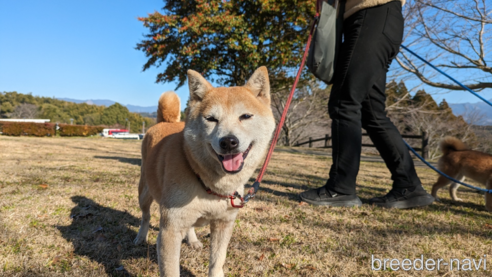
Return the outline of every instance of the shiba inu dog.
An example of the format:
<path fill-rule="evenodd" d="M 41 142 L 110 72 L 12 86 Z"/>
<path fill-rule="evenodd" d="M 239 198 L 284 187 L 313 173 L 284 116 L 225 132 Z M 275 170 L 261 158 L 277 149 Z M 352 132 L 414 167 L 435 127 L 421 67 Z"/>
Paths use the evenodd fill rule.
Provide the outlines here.
<path fill-rule="evenodd" d="M 241 204 L 240 198 L 232 199 L 234 194 L 243 196 L 245 184 L 265 155 L 275 127 L 275 122 L 270 106 L 270 87 L 267 69 L 260 66 L 243 87 L 214 87 L 198 73 L 188 69 L 188 79 L 190 94 L 186 122 L 179 122 L 180 114 L 180 100 L 174 92 L 166 92 L 159 99 L 157 124 L 149 129 L 142 143 L 142 159 L 141 176 L 139 184 L 139 203 L 143 214 L 140 229 L 134 242 L 138 244 L 147 240 L 150 216 L 150 206 L 154 200 L 160 205 L 160 227 L 157 243 L 158 263 L 161 276 L 180 276 L 179 258 L 182 239 L 186 238 L 189 245 L 195 248 L 201 248 L 202 244 L 198 240 L 193 228 L 210 224 L 211 232 L 211 244 L 209 276 L 224 276 L 223 267 L 226 256 L 227 246 L 232 235 L 233 226 L 238 210 L 237 206 Z"/>
<path fill-rule="evenodd" d="M 463 182 L 466 177 L 482 184 L 488 189 L 492 189 L 492 155 L 469 149 L 463 142 L 456 138 L 452 137 L 447 137 L 441 141 L 440 147 L 443 155 L 438 162 L 438 168 L 447 175 Z M 437 199 L 437 191 L 441 188 L 451 183 L 451 181 L 441 175 L 433 186 L 432 191 L 433 197 Z M 461 201 L 463 200 L 457 197 L 457 190 L 460 185 L 456 183 L 452 183 L 449 190 L 450 195 L 454 201 Z M 488 211 L 492 211 L 492 195 L 487 193 L 486 192 L 485 198 L 486 208 Z"/>

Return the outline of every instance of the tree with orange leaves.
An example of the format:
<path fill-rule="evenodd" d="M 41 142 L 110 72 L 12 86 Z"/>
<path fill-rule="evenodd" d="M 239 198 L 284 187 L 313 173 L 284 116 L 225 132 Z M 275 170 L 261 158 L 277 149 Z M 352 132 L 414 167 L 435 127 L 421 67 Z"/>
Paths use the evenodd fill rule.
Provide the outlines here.
<path fill-rule="evenodd" d="M 186 80 L 186 69 L 198 70 L 206 78 L 219 84 L 232 86 L 243 85 L 248 77 L 258 67 L 264 65 L 269 68 L 272 87 L 281 89 L 291 83 L 293 72 L 300 63 L 308 33 L 308 29 L 315 13 L 315 1 L 311 0 L 247 0 L 243 1 L 233 0 L 196 0 L 192 1 L 167 1 L 162 12 L 155 12 L 139 19 L 149 32 L 136 48 L 144 52 L 149 59 L 143 67 L 144 71 L 152 66 L 163 67 L 163 71 L 157 75 L 156 82 L 178 82 L 177 88 L 182 86 Z M 311 78 L 305 70 L 303 80 Z"/>

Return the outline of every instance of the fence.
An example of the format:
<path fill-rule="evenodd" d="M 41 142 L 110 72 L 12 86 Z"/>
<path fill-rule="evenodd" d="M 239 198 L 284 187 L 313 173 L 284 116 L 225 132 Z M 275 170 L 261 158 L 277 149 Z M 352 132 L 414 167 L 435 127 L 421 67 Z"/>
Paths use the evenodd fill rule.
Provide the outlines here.
<path fill-rule="evenodd" d="M 402 135 L 403 138 L 408 139 L 420 139 L 421 141 L 421 147 L 415 147 L 413 148 L 417 151 L 421 151 L 421 155 L 426 159 L 428 158 L 428 148 L 429 140 L 426 132 L 422 132 L 421 135 Z M 330 144 L 331 138 L 328 134 L 323 137 L 324 138 L 312 139 L 310 136 L 308 141 L 302 142 L 297 142 L 294 146 L 296 147 L 307 144 L 310 149 L 312 147 L 312 143 L 322 141 L 324 141 L 324 146 L 322 147 L 316 147 L 319 148 L 333 148 Z M 375 147 L 374 145 L 370 144 L 362 144 L 362 147 Z M 366 133 L 363 133 L 362 136 L 370 136 Z"/>

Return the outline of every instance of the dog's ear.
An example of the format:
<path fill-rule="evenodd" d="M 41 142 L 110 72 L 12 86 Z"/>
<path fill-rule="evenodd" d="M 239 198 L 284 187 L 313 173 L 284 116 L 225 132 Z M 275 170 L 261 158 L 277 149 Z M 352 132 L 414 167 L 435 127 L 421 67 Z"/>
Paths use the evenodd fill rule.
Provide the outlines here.
<path fill-rule="evenodd" d="M 188 78 L 188 82 L 190 94 L 190 99 L 192 100 L 196 100 L 200 101 L 202 100 L 206 92 L 212 89 L 214 87 L 197 72 L 193 70 L 188 70 L 187 72 Z"/>
<path fill-rule="evenodd" d="M 257 97 L 263 100 L 265 104 L 270 105 L 270 86 L 267 67 L 263 66 L 257 69 L 249 79 L 245 86 L 249 90 Z"/>

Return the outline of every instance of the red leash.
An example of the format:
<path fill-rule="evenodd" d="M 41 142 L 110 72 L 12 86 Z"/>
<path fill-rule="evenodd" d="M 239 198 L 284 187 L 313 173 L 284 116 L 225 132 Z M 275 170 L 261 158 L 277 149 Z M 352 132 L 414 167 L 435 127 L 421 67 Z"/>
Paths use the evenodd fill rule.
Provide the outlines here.
<path fill-rule="evenodd" d="M 318 20 L 319 16 L 320 5 L 321 1 L 317 0 L 316 5 L 316 16 L 311 26 L 309 35 L 308 39 L 303 56 L 301 64 L 299 69 L 294 83 L 289 96 L 287 100 L 280 120 L 278 124 L 272 141 L 267 155 L 264 163 L 252 187 L 244 197 L 243 203 L 244 204 L 254 197 L 259 188 L 261 182 L 267 167 L 274 149 L 279 138 L 287 113 L 301 74 L 304 67 L 305 63 L 307 57 L 315 27 Z"/>

